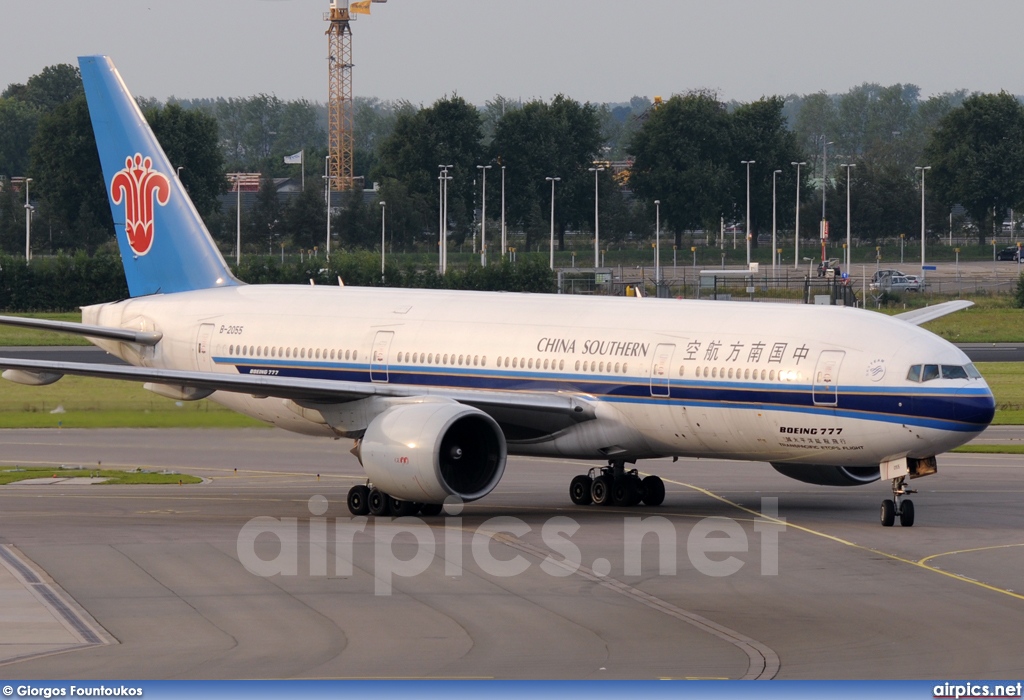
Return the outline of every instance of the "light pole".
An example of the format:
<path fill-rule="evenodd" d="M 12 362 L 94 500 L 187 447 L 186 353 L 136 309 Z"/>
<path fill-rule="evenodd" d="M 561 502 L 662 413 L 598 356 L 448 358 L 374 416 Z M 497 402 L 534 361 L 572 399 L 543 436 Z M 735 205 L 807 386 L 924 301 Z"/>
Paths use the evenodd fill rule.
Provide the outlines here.
<path fill-rule="evenodd" d="M 31 228 L 32 208 L 30 202 L 30 198 L 29 194 L 31 178 L 25 176 L 24 180 L 25 186 L 25 200 L 26 222 L 26 247 L 25 252 L 26 264 L 31 260 L 31 249 L 30 245 L 31 239 Z"/>
<path fill-rule="evenodd" d="M 751 244 L 750 199 L 750 165 L 756 163 L 756 161 L 750 160 L 745 160 L 740 162 L 746 165 L 746 261 L 749 269 L 751 258 Z"/>
<path fill-rule="evenodd" d="M 241 175 L 235 174 L 236 200 L 236 267 L 240 266 L 241 250 Z M 328 223 L 329 221 L 329 208 L 328 210 Z M 328 193 L 329 191 L 329 180 L 328 182 Z"/>
<path fill-rule="evenodd" d="M 589 171 L 594 172 L 595 178 L 595 202 L 594 255 L 594 263 L 595 271 L 599 266 L 599 232 L 598 181 L 599 173 L 606 169 L 603 167 L 596 166 L 588 169 Z"/>
<path fill-rule="evenodd" d="M 506 225 L 505 214 L 506 210 L 505 199 L 505 174 L 506 166 L 502 165 L 501 169 L 502 175 L 501 206 L 501 255 L 503 260 L 505 256 L 507 248 L 506 247 Z"/>
<path fill-rule="evenodd" d="M 845 268 L 848 274 L 850 273 L 851 257 L 851 209 L 850 202 L 851 180 L 851 170 L 856 164 L 841 164 L 841 167 L 847 168 L 847 214 L 846 237 L 846 251 Z"/>
<path fill-rule="evenodd" d="M 329 154 L 325 159 L 326 191 L 326 245 L 325 250 L 328 257 L 330 252 L 331 230 L 331 186 L 332 180 L 329 168 L 330 160 Z"/>
<path fill-rule="evenodd" d="M 772 266 L 773 280 L 776 274 L 777 249 L 776 244 L 777 231 L 776 200 L 777 176 L 782 170 L 776 169 L 773 173 L 772 204 Z"/>
<path fill-rule="evenodd" d="M 822 270 L 826 261 L 826 250 L 828 230 L 826 211 L 827 185 L 827 147 L 835 142 L 826 142 L 824 133 L 823 136 L 822 187 L 822 217 L 820 227 L 820 235 L 822 254 Z"/>
<path fill-rule="evenodd" d="M 931 166 L 915 166 L 915 170 L 920 171 L 921 175 L 921 273 L 922 285 L 926 279 L 925 263 L 925 239 L 926 241 L 925 229 L 925 171 L 931 169 Z"/>
<path fill-rule="evenodd" d="M 795 246 L 794 259 L 794 269 L 798 269 L 800 259 L 799 252 L 799 233 L 800 211 L 800 186 L 801 182 L 800 175 L 800 167 L 806 165 L 806 162 L 791 162 L 791 165 L 796 166 L 797 170 L 796 185 L 795 227 L 795 231 L 794 242 Z"/>
<path fill-rule="evenodd" d="M 385 225 L 386 201 L 380 201 L 382 226 L 381 227 L 381 275 L 382 283 L 384 282 L 385 266 Z"/>
<path fill-rule="evenodd" d="M 561 177 L 546 177 L 546 181 L 551 182 L 551 199 L 550 222 L 550 251 L 549 264 L 551 269 L 554 270 L 554 223 L 555 201 L 555 183 L 560 181 Z M 597 266 L 595 257 L 595 259 L 595 269 Z"/>
<path fill-rule="evenodd" d="M 448 219 L 447 208 L 447 197 L 448 181 L 453 179 L 447 172 L 455 166 L 451 165 L 439 165 L 441 172 L 440 176 L 442 195 L 441 207 L 440 247 L 439 258 L 440 256 L 440 270 L 442 275 L 446 274 L 447 258 L 447 223 Z"/>
<path fill-rule="evenodd" d="M 487 263 L 486 238 L 486 171 L 493 167 L 490 165 L 478 165 L 477 169 L 481 171 L 482 175 L 482 202 L 481 225 L 481 266 L 486 267 Z"/>
<path fill-rule="evenodd" d="M 656 232 L 655 255 L 655 265 L 656 297 L 659 296 L 661 278 L 660 263 L 660 200 L 656 200 L 654 201 L 656 208 Z"/>

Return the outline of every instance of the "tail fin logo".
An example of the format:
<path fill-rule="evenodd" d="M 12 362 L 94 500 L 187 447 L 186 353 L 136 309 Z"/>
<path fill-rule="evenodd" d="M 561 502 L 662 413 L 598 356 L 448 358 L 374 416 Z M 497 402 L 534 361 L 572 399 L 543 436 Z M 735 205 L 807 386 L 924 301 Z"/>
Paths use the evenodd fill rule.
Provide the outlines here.
<path fill-rule="evenodd" d="M 111 200 L 115 206 L 125 202 L 125 226 L 129 244 L 133 251 L 138 255 L 146 255 L 151 248 L 154 240 L 154 218 L 155 204 L 166 205 L 170 197 L 170 183 L 168 177 L 161 173 L 152 169 L 152 158 L 137 153 L 132 157 L 126 158 L 125 167 L 112 178 L 110 186 Z"/>

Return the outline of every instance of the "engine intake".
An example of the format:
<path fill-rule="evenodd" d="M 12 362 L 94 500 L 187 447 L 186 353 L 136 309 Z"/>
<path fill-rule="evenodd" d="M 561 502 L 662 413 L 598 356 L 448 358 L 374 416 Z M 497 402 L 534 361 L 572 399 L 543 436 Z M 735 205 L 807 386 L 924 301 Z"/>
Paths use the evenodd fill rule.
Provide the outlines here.
<path fill-rule="evenodd" d="M 806 483 L 829 486 L 854 486 L 872 483 L 880 478 L 880 471 L 878 467 L 851 467 L 827 465 L 793 464 L 783 463 L 771 463 L 772 467 L 778 472 L 790 478 Z"/>
<path fill-rule="evenodd" d="M 386 410 L 370 422 L 361 441 L 359 452 L 362 465 L 374 485 L 394 498 L 423 503 L 442 503 L 448 496 L 455 496 L 467 502 L 486 496 L 496 486 L 503 474 L 507 456 L 506 441 L 500 428 L 493 418 L 476 408 L 449 401 L 426 401 L 419 403 L 397 405 Z"/>

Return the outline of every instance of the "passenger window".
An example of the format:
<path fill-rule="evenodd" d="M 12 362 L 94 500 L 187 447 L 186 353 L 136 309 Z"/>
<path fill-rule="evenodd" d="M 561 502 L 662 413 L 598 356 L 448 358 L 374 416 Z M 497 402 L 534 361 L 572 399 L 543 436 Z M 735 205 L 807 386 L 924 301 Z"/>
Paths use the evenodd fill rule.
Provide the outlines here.
<path fill-rule="evenodd" d="M 581 364 L 579 360 L 578 359 L 575 363 L 575 371 L 579 371 L 581 366 Z"/>
<path fill-rule="evenodd" d="M 775 379 L 775 370 L 771 370 L 769 374 L 769 379 L 770 381 L 774 381 Z"/>
<path fill-rule="evenodd" d="M 564 370 L 564 360 L 560 360 L 559 363 L 559 371 Z"/>

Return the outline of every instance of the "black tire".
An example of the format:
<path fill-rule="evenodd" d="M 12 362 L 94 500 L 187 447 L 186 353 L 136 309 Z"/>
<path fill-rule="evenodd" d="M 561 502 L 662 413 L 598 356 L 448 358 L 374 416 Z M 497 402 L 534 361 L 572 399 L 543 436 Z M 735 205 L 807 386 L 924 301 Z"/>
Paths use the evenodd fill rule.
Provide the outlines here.
<path fill-rule="evenodd" d="M 593 479 L 586 475 L 578 475 L 571 480 L 570 487 L 570 498 L 575 505 L 585 506 L 590 505 L 593 501 L 591 491 Z"/>
<path fill-rule="evenodd" d="M 375 516 L 386 516 L 390 514 L 390 499 L 388 495 L 376 488 L 370 490 L 367 501 L 368 503 L 369 513 Z"/>
<path fill-rule="evenodd" d="M 592 480 L 591 493 L 592 502 L 596 505 L 612 505 L 612 481 L 611 477 L 605 475 L 601 475 Z"/>
<path fill-rule="evenodd" d="M 639 499 L 638 484 L 631 478 L 627 476 L 614 482 L 612 488 L 612 500 L 613 504 L 619 507 L 630 507 L 636 505 Z"/>
<path fill-rule="evenodd" d="M 401 500 L 389 496 L 389 508 L 390 512 L 393 517 L 406 517 L 415 515 L 420 509 L 420 505 L 414 502 Z"/>
<path fill-rule="evenodd" d="M 894 501 L 890 499 L 887 499 L 882 502 L 880 513 L 880 519 L 882 526 L 887 527 L 893 526 L 895 521 L 895 505 Z"/>
<path fill-rule="evenodd" d="M 900 523 L 902 527 L 909 527 L 913 526 L 915 517 L 914 505 L 911 500 L 906 499 L 901 502 Z"/>
<path fill-rule="evenodd" d="M 434 517 L 440 515 L 443 509 L 443 504 L 423 504 L 420 508 L 420 515 L 426 517 Z"/>
<path fill-rule="evenodd" d="M 363 516 L 369 514 L 368 496 L 370 491 L 368 487 L 364 485 L 356 485 L 349 490 L 347 498 L 347 505 L 351 514 L 355 516 Z"/>
<path fill-rule="evenodd" d="M 664 483 L 661 478 L 655 475 L 649 475 L 642 480 L 642 499 L 645 504 L 649 506 L 659 506 L 664 502 L 665 494 L 665 488 Z"/>

